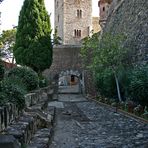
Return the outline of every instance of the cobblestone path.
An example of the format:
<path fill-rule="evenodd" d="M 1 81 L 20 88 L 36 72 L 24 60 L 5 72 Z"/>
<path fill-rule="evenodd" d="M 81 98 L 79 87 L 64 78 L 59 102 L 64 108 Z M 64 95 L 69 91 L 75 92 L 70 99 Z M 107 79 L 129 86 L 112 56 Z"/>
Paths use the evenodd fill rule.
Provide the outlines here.
<path fill-rule="evenodd" d="M 87 100 L 80 95 L 72 94 L 62 94 L 58 96 L 58 101 L 54 101 L 55 107 L 57 103 L 56 116 L 53 139 L 51 143 L 50 148 L 148 148 L 148 124 L 139 122 L 134 119 L 125 116 L 119 113 L 115 113 L 114 110 L 104 106 L 100 106 L 100 105 L 93 101 Z M 62 104 L 63 105 L 59 105 L 59 103 Z"/>

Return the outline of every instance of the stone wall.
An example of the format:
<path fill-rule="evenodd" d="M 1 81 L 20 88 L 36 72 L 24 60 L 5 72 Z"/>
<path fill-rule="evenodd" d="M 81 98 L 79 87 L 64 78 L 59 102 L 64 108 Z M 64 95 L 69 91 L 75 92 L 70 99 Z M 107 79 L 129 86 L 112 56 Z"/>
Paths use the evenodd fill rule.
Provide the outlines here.
<path fill-rule="evenodd" d="M 53 123 L 55 115 L 55 108 L 51 106 L 51 107 L 48 106 L 48 102 L 53 99 L 53 85 L 51 89 L 50 85 L 49 87 L 45 87 L 35 91 L 26 95 L 25 96 L 26 106 L 24 110 L 19 111 L 17 107 L 13 104 L 8 104 L 4 106 L 0 107 L 0 148 L 20 148 L 25 147 L 29 148 L 38 147 L 49 147 L 50 141 L 51 140 Z"/>
<path fill-rule="evenodd" d="M 124 0 L 120 0 L 120 2 L 111 12 L 111 13 L 108 18 L 107 21 L 106 25 L 104 29 L 104 32 L 110 32 L 114 34 L 123 33 L 124 33 L 127 35 L 127 39 L 125 43 L 124 42 L 124 46 L 129 48 L 133 51 L 134 51 L 133 59 L 135 63 L 140 62 L 148 62 L 148 8 L 148 1 L 146 0 L 129 0 L 131 1 Z"/>
<path fill-rule="evenodd" d="M 0 133 L 5 130 L 8 126 L 9 125 L 13 122 L 19 117 L 21 113 L 18 109 L 16 105 L 9 103 L 7 105 L 3 106 L 0 107 Z M 49 91 L 50 93 L 51 87 L 46 87 L 44 88 L 43 88 L 39 90 L 37 90 L 31 93 L 25 95 L 25 96 L 26 107 L 29 107 L 35 105 L 40 102 L 41 103 L 47 103 L 43 98 L 43 93 L 47 93 L 48 96 Z"/>
<path fill-rule="evenodd" d="M 51 69 L 48 69 L 44 71 L 44 75 L 48 78 L 49 77 L 53 77 L 57 74 L 59 74 L 63 71 L 71 70 L 74 71 L 78 71 L 80 74 L 82 70 L 82 66 L 80 54 L 80 48 L 82 47 L 78 46 L 65 46 L 62 45 L 54 47 L 53 52 L 53 62 L 50 68 Z"/>

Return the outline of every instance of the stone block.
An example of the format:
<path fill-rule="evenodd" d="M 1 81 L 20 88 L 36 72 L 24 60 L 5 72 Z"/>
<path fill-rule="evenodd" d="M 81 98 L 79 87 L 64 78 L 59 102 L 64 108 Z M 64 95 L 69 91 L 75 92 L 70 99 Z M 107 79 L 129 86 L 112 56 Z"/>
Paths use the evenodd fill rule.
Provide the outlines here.
<path fill-rule="evenodd" d="M 20 148 L 21 147 L 18 141 L 11 135 L 0 135 L 0 148 Z"/>
<path fill-rule="evenodd" d="M 32 106 L 31 105 L 31 94 L 26 94 L 25 97 L 25 101 L 26 107 Z"/>

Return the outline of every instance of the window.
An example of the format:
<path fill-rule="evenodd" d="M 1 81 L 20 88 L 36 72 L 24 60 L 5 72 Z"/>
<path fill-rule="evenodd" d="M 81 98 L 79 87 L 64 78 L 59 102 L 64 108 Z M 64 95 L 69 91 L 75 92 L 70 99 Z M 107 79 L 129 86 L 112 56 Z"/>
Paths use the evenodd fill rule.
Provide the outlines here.
<path fill-rule="evenodd" d="M 82 10 L 80 10 L 80 18 L 82 18 Z"/>
<path fill-rule="evenodd" d="M 78 18 L 82 18 L 82 10 L 79 10 L 78 8 L 77 12 L 77 16 Z"/>
<path fill-rule="evenodd" d="M 59 21 L 59 14 L 58 16 L 58 23 Z"/>
<path fill-rule="evenodd" d="M 81 37 L 81 30 L 76 30 L 75 28 L 74 33 L 74 37 Z"/>
<path fill-rule="evenodd" d="M 77 30 L 75 28 L 74 33 L 75 38 L 77 35 Z"/>
<path fill-rule="evenodd" d="M 81 30 L 78 31 L 78 36 L 81 37 Z"/>
<path fill-rule="evenodd" d="M 103 11 L 105 11 L 105 7 L 103 7 Z"/>

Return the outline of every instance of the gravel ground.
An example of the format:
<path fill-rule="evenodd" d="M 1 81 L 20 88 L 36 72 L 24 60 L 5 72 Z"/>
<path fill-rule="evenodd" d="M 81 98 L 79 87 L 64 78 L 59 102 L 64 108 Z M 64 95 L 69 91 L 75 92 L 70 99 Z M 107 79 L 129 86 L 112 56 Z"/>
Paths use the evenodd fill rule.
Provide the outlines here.
<path fill-rule="evenodd" d="M 114 110 L 107 107 L 101 106 L 95 102 L 87 100 L 80 95 L 75 95 L 65 94 L 59 96 L 59 102 L 63 103 L 64 108 L 56 108 L 56 117 L 54 131 L 53 139 L 49 148 L 148 148 L 148 124 L 145 124 L 123 115 L 119 113 L 115 113 Z"/>

